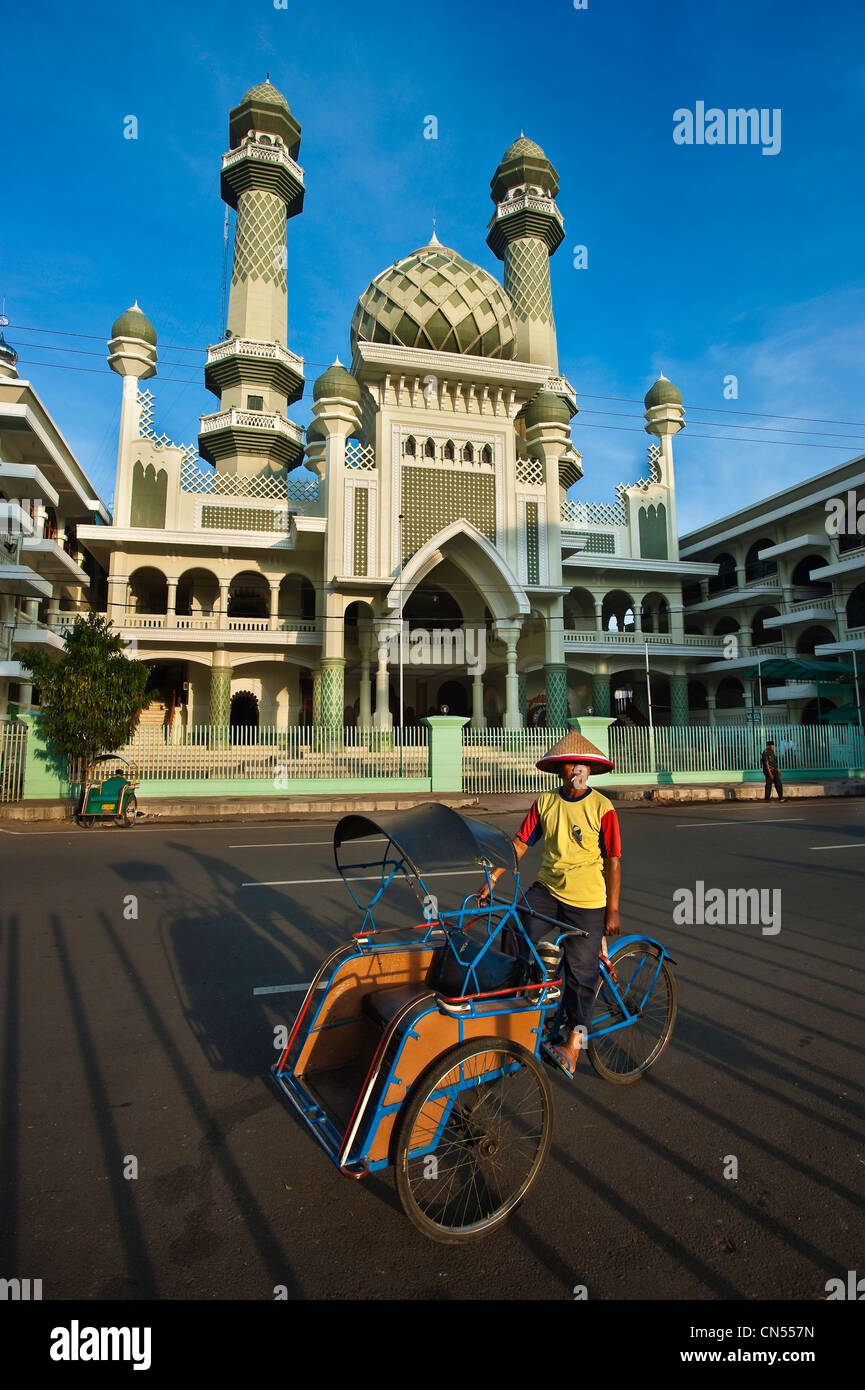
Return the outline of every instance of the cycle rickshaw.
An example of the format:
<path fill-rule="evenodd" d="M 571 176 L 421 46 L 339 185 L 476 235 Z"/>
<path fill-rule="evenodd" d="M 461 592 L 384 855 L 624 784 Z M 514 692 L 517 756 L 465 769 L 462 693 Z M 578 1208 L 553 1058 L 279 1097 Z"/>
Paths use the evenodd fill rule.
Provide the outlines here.
<path fill-rule="evenodd" d="M 548 1153 L 552 1126 L 552 1095 L 544 1064 L 544 1036 L 554 1037 L 563 1006 L 562 943 L 569 930 L 550 918 L 550 935 L 534 946 L 522 924 L 518 865 L 511 840 L 499 829 L 436 803 L 374 819 L 353 813 L 340 820 L 333 833 L 336 866 L 363 915 L 360 933 L 325 959 L 307 991 L 283 1053 L 271 1070 L 276 1082 L 342 1173 L 357 1178 L 393 1165 L 402 1208 L 425 1235 L 449 1244 L 471 1239 L 499 1225 L 526 1195 Z M 601 973 L 588 1045 L 588 1057 L 601 1076 L 618 1083 L 635 1081 L 655 1063 L 671 1035 L 676 1009 L 675 982 L 664 946 L 648 936 L 625 936 L 601 960 Z M 441 911 L 427 881 L 483 870 L 488 885 L 494 867 L 514 872 L 514 895 L 478 909 L 472 893 L 453 911 Z M 424 921 L 403 928 L 376 927 L 373 911 L 398 877 L 408 882 L 424 908 Z M 379 884 L 365 906 L 357 892 L 370 877 Z"/>
<path fill-rule="evenodd" d="M 134 789 L 138 785 L 139 775 L 137 766 L 122 755 L 114 753 L 97 756 L 87 766 L 77 816 L 78 824 L 88 828 L 98 819 L 114 818 L 122 827 L 131 828 L 137 819 L 138 809 Z"/>

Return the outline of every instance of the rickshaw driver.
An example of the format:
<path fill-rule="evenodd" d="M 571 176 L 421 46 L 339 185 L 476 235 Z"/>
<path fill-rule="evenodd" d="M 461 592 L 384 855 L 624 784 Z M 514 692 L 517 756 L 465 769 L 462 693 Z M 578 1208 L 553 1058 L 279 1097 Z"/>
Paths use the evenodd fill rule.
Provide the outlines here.
<path fill-rule="evenodd" d="M 573 730 L 536 764 L 540 769 L 559 773 L 561 784 L 557 790 L 542 793 L 533 804 L 513 842 L 518 861 L 543 835 L 544 855 L 538 878 L 525 895 L 528 905 L 548 918 L 583 929 L 587 936 L 569 936 L 565 942 L 565 1014 L 571 1029 L 569 1038 L 558 1047 L 547 1043 L 547 1050 L 569 1077 L 573 1076 L 585 1033 L 590 1029 L 599 969 L 599 956 L 604 935 L 613 936 L 620 934 L 621 841 L 618 819 L 610 801 L 587 783 L 591 773 L 612 770 L 612 763 L 583 736 Z M 534 943 L 555 929 L 542 918 L 529 915 L 524 925 Z M 486 886 L 477 897 L 479 907 L 490 901 Z M 505 870 L 492 870 L 489 878 L 493 886 Z"/>

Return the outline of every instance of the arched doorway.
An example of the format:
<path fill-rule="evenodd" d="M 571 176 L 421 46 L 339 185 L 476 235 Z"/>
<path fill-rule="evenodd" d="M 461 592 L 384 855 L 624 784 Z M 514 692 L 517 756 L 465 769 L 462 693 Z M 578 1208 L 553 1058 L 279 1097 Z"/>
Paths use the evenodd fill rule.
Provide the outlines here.
<path fill-rule="evenodd" d="M 443 713 L 443 706 L 447 706 L 447 713 L 452 716 L 468 716 L 470 712 L 469 699 L 468 694 L 461 682 L 454 680 L 444 681 L 439 688 L 437 696 L 437 713 Z"/>
<path fill-rule="evenodd" d="M 257 730 L 259 725 L 259 705 L 256 696 L 247 690 L 234 693 L 231 698 L 230 715 L 231 741 L 236 742 L 241 741 L 242 736 L 240 731 L 251 729 Z"/>

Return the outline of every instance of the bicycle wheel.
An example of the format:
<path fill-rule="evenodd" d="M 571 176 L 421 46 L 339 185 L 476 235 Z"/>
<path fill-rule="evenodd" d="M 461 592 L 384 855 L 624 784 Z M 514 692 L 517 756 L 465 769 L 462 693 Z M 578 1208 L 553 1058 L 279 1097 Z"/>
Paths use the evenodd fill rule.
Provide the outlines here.
<path fill-rule="evenodd" d="M 427 1237 L 453 1245 L 480 1236 L 502 1222 L 524 1197 L 538 1173 L 549 1148 L 552 1128 L 552 1095 L 545 1073 L 533 1054 L 519 1043 L 489 1036 L 445 1051 L 423 1074 L 415 1085 L 397 1131 L 395 1166 L 397 1191 L 406 1214 Z"/>
<path fill-rule="evenodd" d="M 606 1080 L 618 1084 L 627 1084 L 636 1080 L 655 1063 L 669 1040 L 676 1016 L 676 983 L 670 967 L 657 946 L 649 942 L 633 942 L 611 957 L 617 988 L 629 1012 L 637 1015 L 636 1021 L 588 1041 L 588 1057 L 596 1072 Z M 625 1017 L 611 989 L 601 976 L 597 987 L 592 1029 L 612 1026 Z"/>
<path fill-rule="evenodd" d="M 121 825 L 125 828 L 130 828 L 134 826 L 137 816 L 137 801 L 134 793 L 129 792 L 123 804 L 123 808 L 119 820 Z"/>

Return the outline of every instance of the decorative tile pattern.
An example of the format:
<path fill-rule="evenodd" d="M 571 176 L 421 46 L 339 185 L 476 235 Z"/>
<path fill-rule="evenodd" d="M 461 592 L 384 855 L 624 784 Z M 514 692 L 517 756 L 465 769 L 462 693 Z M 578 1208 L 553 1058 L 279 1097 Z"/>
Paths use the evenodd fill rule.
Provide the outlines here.
<path fill-rule="evenodd" d="M 354 536 L 353 559 L 353 573 L 358 576 L 365 576 L 367 572 L 368 503 L 368 493 L 365 487 L 359 487 L 355 490 L 354 501 Z"/>
<path fill-rule="evenodd" d="M 546 666 L 545 671 L 546 695 L 546 720 L 547 728 L 560 728 L 567 726 L 568 714 L 567 687 L 567 671 L 561 666 Z"/>
<path fill-rule="evenodd" d="M 516 479 L 518 483 L 535 486 L 543 486 L 545 482 L 545 465 L 543 460 L 534 457 L 527 459 L 518 459 L 516 463 Z"/>
<path fill-rule="evenodd" d="M 286 246 L 286 210 L 284 202 L 277 195 L 261 189 L 253 189 L 239 194 L 233 258 L 232 286 L 245 279 L 260 280 L 273 284 L 276 289 L 285 291 L 287 286 L 285 244 Z"/>
<path fill-rule="evenodd" d="M 529 584 L 540 584 L 539 565 L 539 539 L 538 506 L 537 502 L 526 502 L 526 536 L 527 558 L 527 580 Z"/>
<path fill-rule="evenodd" d="M 549 254 L 545 243 L 541 238 L 527 237 L 508 242 L 504 260 L 504 277 L 505 289 L 511 300 L 516 317 L 522 321 L 534 319 L 547 323 L 552 322 L 552 306 L 549 265 Z"/>
<path fill-rule="evenodd" d="M 592 675 L 592 709 L 595 716 L 609 717 L 611 712 L 610 683 L 608 675 Z"/>
<path fill-rule="evenodd" d="M 230 701 L 231 669 L 226 667 L 212 667 L 210 682 L 210 724 L 215 727 L 228 727 L 230 720 Z"/>
<path fill-rule="evenodd" d="M 327 728 L 343 728 L 344 720 L 344 662 L 338 661 L 322 665 L 320 676 L 320 723 Z"/>
<path fill-rule="evenodd" d="M 402 470 L 404 562 L 438 531 L 452 522 L 464 517 L 495 545 L 496 538 L 495 515 L 495 481 L 492 473 L 465 472 L 448 468 L 404 466 Z"/>

